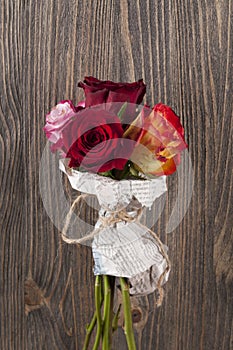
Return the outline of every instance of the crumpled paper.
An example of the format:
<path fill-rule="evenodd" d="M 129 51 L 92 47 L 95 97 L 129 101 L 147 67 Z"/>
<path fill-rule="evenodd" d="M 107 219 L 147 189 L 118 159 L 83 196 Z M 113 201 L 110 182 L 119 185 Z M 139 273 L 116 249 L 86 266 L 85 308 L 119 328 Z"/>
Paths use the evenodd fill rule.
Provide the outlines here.
<path fill-rule="evenodd" d="M 60 160 L 59 168 L 67 175 L 72 187 L 78 191 L 96 195 L 100 204 L 99 219 L 95 226 L 96 233 L 92 242 L 92 250 L 95 263 L 94 270 L 94 275 L 103 274 L 129 278 L 131 287 L 129 292 L 133 295 L 144 295 L 153 292 L 157 287 L 160 276 L 163 275 L 163 279 L 162 284 L 167 281 L 169 274 L 168 263 L 163 254 L 168 248 L 164 245 L 158 244 L 158 240 L 152 235 L 150 229 L 139 223 L 138 210 L 144 207 L 151 207 L 155 199 L 159 197 L 167 191 L 166 182 L 166 176 L 162 176 L 151 180 L 124 180 L 118 181 L 91 173 L 80 172 L 73 169 L 68 168 L 64 160 Z M 131 221 L 124 220 L 116 222 L 114 220 L 107 225 L 103 223 L 107 220 L 113 218 L 123 209 L 129 217 L 133 217 Z"/>

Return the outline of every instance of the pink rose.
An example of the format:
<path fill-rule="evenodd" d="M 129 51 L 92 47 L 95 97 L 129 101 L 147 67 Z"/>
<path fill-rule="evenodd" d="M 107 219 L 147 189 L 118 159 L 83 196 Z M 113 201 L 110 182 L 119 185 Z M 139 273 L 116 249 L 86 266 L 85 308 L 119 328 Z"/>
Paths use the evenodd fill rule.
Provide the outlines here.
<path fill-rule="evenodd" d="M 54 144 L 50 147 L 53 152 L 57 150 L 62 148 L 63 142 L 62 143 L 61 133 L 64 127 L 66 127 L 72 120 L 76 114 L 79 110 L 83 109 L 84 103 L 80 102 L 76 108 L 73 104 L 71 100 L 63 100 L 58 103 L 51 111 L 51 112 L 46 115 L 46 124 L 43 130 L 45 131 L 46 137 Z"/>

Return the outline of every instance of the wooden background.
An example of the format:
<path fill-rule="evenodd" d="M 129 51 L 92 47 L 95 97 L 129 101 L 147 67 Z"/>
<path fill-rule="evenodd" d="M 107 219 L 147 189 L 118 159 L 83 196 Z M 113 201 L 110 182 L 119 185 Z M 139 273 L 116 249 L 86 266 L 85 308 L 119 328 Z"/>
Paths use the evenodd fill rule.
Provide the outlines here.
<path fill-rule="evenodd" d="M 232 57 L 233 27 L 231 21 L 233 1 L 227 0 L 206 0 L 200 1 L 180 0 L 129 0 L 2 0 L 0 11 L 0 42 L 1 48 L 0 65 L 1 125 L 0 142 L 0 189 L 1 230 L 0 243 L 0 350 L 71 349 L 81 349 L 85 333 L 85 325 L 90 319 L 93 307 L 93 292 L 92 256 L 89 248 L 68 245 L 61 241 L 58 230 L 52 224 L 43 207 L 39 189 L 39 167 L 41 155 L 46 142 L 42 128 L 44 124 L 44 116 L 58 101 L 70 98 L 76 103 L 82 98 L 82 92 L 78 91 L 77 84 L 86 75 L 117 81 L 133 81 L 142 77 L 147 85 L 147 102 L 152 104 L 161 101 L 172 106 L 180 116 L 185 129 L 195 176 L 194 191 L 190 207 L 183 221 L 173 233 L 165 234 L 163 227 L 170 214 L 177 191 L 177 175 L 169 177 L 169 201 L 157 226 L 161 239 L 167 243 L 172 264 L 172 271 L 165 289 L 165 300 L 161 308 L 155 308 L 155 296 L 139 299 L 138 303 L 142 313 L 134 317 L 138 349 L 145 350 L 220 350 L 232 349 L 232 297 L 233 293 L 232 250 L 231 228 L 233 220 L 231 208 L 232 190 Z M 122 350 L 126 349 L 123 331 L 119 328 L 112 348 Z"/>

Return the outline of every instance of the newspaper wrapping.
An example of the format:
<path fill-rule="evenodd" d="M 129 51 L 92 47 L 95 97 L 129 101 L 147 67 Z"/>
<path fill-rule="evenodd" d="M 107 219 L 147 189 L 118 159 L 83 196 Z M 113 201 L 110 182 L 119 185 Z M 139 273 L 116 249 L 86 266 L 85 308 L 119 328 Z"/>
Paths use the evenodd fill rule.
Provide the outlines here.
<path fill-rule="evenodd" d="M 160 276 L 163 276 L 162 284 L 168 280 L 169 273 L 168 262 L 164 255 L 168 248 L 164 244 L 159 244 L 157 240 L 150 229 L 140 223 L 140 214 L 143 208 L 150 208 L 155 200 L 167 191 L 166 182 L 166 176 L 161 176 L 155 179 L 147 180 L 123 180 L 119 181 L 106 177 L 91 173 L 83 172 L 68 168 L 64 160 L 60 160 L 59 167 L 67 176 L 72 187 L 78 191 L 96 196 L 100 205 L 99 218 L 94 227 L 94 234 L 92 242 L 92 248 L 95 265 L 94 270 L 94 275 L 110 275 L 129 278 L 130 286 L 130 295 L 145 295 L 153 292 L 157 287 Z M 127 219 L 124 218 L 120 219 L 118 214 L 123 212 L 127 214 Z"/>

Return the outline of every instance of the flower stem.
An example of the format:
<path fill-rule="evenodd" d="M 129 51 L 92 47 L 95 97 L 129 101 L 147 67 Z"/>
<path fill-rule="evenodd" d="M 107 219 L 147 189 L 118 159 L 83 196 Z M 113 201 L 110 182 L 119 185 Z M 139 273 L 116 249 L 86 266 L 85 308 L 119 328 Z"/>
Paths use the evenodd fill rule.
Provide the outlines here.
<path fill-rule="evenodd" d="M 112 325 L 113 334 L 117 329 L 118 327 L 119 316 L 121 308 L 121 304 L 120 304 L 116 313 L 113 318 Z"/>
<path fill-rule="evenodd" d="M 112 288 L 110 278 L 112 277 L 105 275 L 104 276 L 104 314 L 103 323 L 104 321 L 103 330 L 103 340 L 102 349 L 105 350 L 110 350 L 111 346 L 112 326 Z"/>
<path fill-rule="evenodd" d="M 128 283 L 127 283 L 125 278 L 121 277 L 120 278 L 120 282 L 122 293 L 123 304 L 124 312 L 124 330 L 127 342 L 128 348 L 130 350 L 136 350 L 136 346 L 135 342 L 133 329 L 130 302 L 129 288 Z"/>
<path fill-rule="evenodd" d="M 110 331 L 110 340 L 112 343 L 112 339 L 113 327 L 112 327 L 114 316 L 113 308 L 114 304 L 114 300 L 115 284 L 115 276 L 111 276 L 110 278 L 111 290 L 111 298 L 110 313 L 111 311 L 110 318 L 110 322 L 111 326 Z"/>
<path fill-rule="evenodd" d="M 89 341 L 90 343 L 90 338 L 96 324 L 97 318 L 97 313 L 96 310 L 91 321 L 89 325 L 87 325 L 86 330 L 86 335 L 83 348 L 82 349 L 82 350 L 86 350 L 88 349 Z M 100 306 L 101 308 L 103 301 L 103 297 L 101 293 L 101 302 Z"/>
<path fill-rule="evenodd" d="M 92 319 L 90 324 L 87 326 L 86 331 L 86 335 L 84 343 L 82 350 L 87 350 L 88 348 L 89 343 L 92 332 L 96 324 L 97 316 L 96 310 L 95 312 Z"/>
<path fill-rule="evenodd" d="M 95 341 L 93 348 L 93 350 L 97 350 L 98 349 L 102 333 L 102 324 L 101 309 L 101 305 L 102 291 L 101 293 L 102 287 L 102 277 L 101 275 L 97 275 L 95 281 L 95 301 L 96 313 L 97 329 Z"/>

